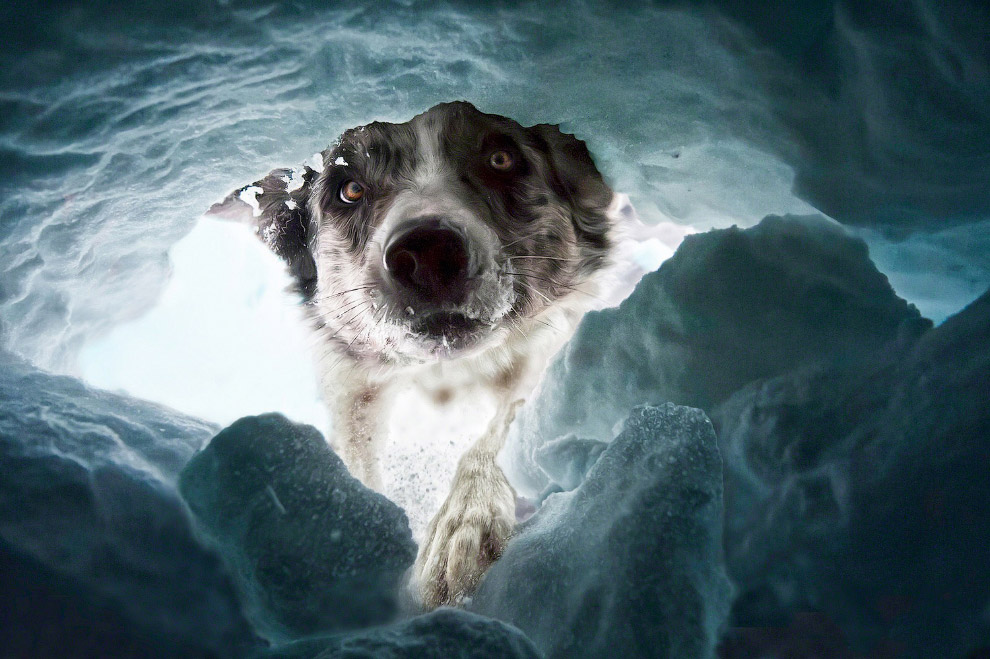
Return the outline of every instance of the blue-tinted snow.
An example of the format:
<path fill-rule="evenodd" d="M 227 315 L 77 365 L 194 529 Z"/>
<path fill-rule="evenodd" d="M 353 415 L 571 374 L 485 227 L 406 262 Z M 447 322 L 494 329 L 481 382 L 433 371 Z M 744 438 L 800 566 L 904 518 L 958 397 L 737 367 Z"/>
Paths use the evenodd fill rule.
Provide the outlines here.
<path fill-rule="evenodd" d="M 306 639 L 276 647 L 264 656 L 274 659 L 315 659 L 350 658 L 401 659 L 412 657 L 419 659 L 538 659 L 541 655 L 531 642 L 516 628 L 496 620 L 450 608 L 442 608 L 433 612 L 412 618 L 393 625 L 344 635 Z"/>
<path fill-rule="evenodd" d="M 197 540 L 191 519 L 173 486 L 179 467 L 209 438 L 216 428 L 157 406 L 88 388 L 74 379 L 41 372 L 9 354 L 0 352 L 0 575 L 0 640 L 4 657 L 113 656 L 169 657 L 236 656 L 257 644 L 220 557 Z"/>
<path fill-rule="evenodd" d="M 896 295 L 870 261 L 864 243 L 819 218 L 769 218 L 748 230 L 720 230 L 688 237 L 676 254 L 642 282 L 620 307 L 590 314 L 552 365 L 537 396 L 520 411 L 505 455 L 513 482 L 552 509 L 559 491 L 586 486 L 621 435 L 602 450 L 631 405 L 669 401 L 704 408 L 715 424 L 725 469 L 725 547 L 728 572 L 738 591 L 721 651 L 723 657 L 782 656 L 964 656 L 978 648 L 990 648 L 988 547 L 990 543 L 990 420 L 985 383 L 990 382 L 990 291 L 937 328 Z M 569 536 L 561 532 L 552 543 L 565 544 Z"/>
<path fill-rule="evenodd" d="M 736 393 L 712 412 L 726 463 L 726 549 L 730 572 L 740 590 L 733 617 L 738 630 L 731 635 L 732 657 L 747 657 L 780 650 L 782 638 L 799 646 L 825 629 L 834 647 L 875 656 L 935 657 L 982 656 L 974 648 L 990 649 L 988 548 L 990 544 L 990 421 L 986 391 L 990 374 L 990 298 L 988 293 L 938 327 L 853 363 L 831 363 L 756 382 Z M 815 628 L 800 631 L 802 612 L 816 612 Z"/>
<path fill-rule="evenodd" d="M 769 217 L 753 228 L 712 231 L 687 237 L 675 255 L 654 272 L 644 277 L 633 294 L 617 308 L 588 313 L 575 335 L 551 363 L 540 390 L 521 410 L 502 457 L 519 488 L 532 497 L 551 483 L 539 454 L 545 442 L 572 434 L 586 439 L 609 440 L 632 406 L 670 401 L 707 410 L 749 382 L 789 371 L 827 358 L 854 361 L 896 339 L 930 325 L 916 309 L 895 295 L 886 279 L 870 261 L 865 244 L 834 223 L 817 216 Z"/>
<path fill-rule="evenodd" d="M 551 369 L 548 382 L 529 408 L 548 410 L 543 427 L 519 417 L 533 453 L 528 473 L 545 481 L 543 508 L 519 530 L 469 606 L 523 630 L 454 613 L 413 618 L 385 627 L 326 637 L 326 632 L 393 617 L 401 571 L 413 558 L 402 512 L 349 477 L 315 430 L 271 416 L 235 422 L 189 463 L 181 480 L 203 536 L 196 534 L 172 483 L 176 471 L 215 429 L 154 405 L 93 390 L 70 378 L 45 374 L 15 357 L 4 356 L 0 378 L 1 536 L 7 579 L 1 599 L 15 625 L 0 628 L 5 645 L 22 654 L 72 655 L 66 644 L 153 656 L 187 656 L 214 651 L 229 657 L 260 646 L 256 634 L 288 642 L 271 650 L 291 656 L 332 656 L 371 649 L 400 656 L 411 648 L 449 648 L 452 656 L 532 656 L 533 645 L 549 655 L 595 654 L 604 644 L 645 656 L 709 656 L 722 623 L 721 657 L 882 654 L 911 657 L 958 656 L 990 647 L 985 601 L 990 579 L 987 571 L 990 422 L 984 390 L 990 375 L 990 293 L 936 329 L 893 293 L 869 262 L 864 245 L 817 218 L 770 218 L 754 228 L 694 236 L 620 308 L 587 318 L 576 339 L 584 369 Z M 631 402 L 689 396 L 714 419 L 722 463 L 703 412 L 671 406 L 639 409 L 607 445 L 592 436 L 605 423 L 585 416 L 586 437 L 568 425 L 588 383 L 602 383 L 593 400 L 606 422 Z M 624 371 L 657 376 L 632 378 L 635 388 L 611 386 Z M 725 621 L 727 572 L 737 596 Z M 605 324 L 616 341 L 585 341 Z M 689 336 L 670 333 L 671 324 L 695 326 Z M 717 525 L 724 468 L 724 528 Z"/>
<path fill-rule="evenodd" d="M 548 658 L 615 657 L 712 657 L 729 608 L 731 590 L 722 561 L 722 464 L 711 423 L 700 410 L 669 405 L 635 408 L 624 422 L 622 432 L 600 455 L 581 484 L 571 492 L 551 494 L 537 513 L 517 530 L 501 559 L 488 572 L 468 608 L 510 622 L 525 632 Z"/>
<path fill-rule="evenodd" d="M 414 560 L 416 551 L 404 512 L 382 495 L 367 489 L 351 475 L 320 433 L 310 426 L 294 424 L 277 414 L 242 418 L 220 432 L 183 470 L 179 488 L 205 531 L 218 542 L 239 581 L 255 623 L 271 637 L 284 639 L 295 635 L 366 627 L 391 621 L 397 613 L 401 577 Z"/>

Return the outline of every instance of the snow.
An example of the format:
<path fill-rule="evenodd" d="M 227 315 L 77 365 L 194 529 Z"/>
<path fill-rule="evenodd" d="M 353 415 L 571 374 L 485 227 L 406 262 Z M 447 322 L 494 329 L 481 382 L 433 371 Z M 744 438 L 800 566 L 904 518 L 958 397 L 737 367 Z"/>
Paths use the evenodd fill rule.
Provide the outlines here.
<path fill-rule="evenodd" d="M 507 624 L 459 610 L 443 608 L 393 625 L 350 634 L 303 640 L 277 647 L 264 656 L 274 659 L 308 659 L 315 656 L 324 657 L 350 656 L 357 657 L 416 657 L 422 659 L 447 659 L 451 657 L 470 657 L 474 659 L 538 659 L 540 655 L 529 640 L 517 629 Z"/>
<path fill-rule="evenodd" d="M 252 209 L 253 216 L 257 217 L 261 215 L 261 211 L 260 204 L 257 198 L 258 195 L 263 193 L 262 188 L 255 186 L 248 186 L 239 193 L 239 199 L 249 205 Z"/>
<path fill-rule="evenodd" d="M 571 491 L 549 495 L 540 510 L 518 529 L 502 557 L 486 575 L 468 609 L 516 624 L 548 658 L 637 657 L 712 657 L 729 609 L 731 589 L 722 560 L 722 468 L 714 431 L 702 411 L 670 405 L 633 409 L 617 438 L 601 451 L 586 477 Z"/>
<path fill-rule="evenodd" d="M 174 272 L 153 312 L 121 326 L 86 346 L 79 357 L 82 374 L 91 383 L 162 403 L 220 424 L 227 424 L 242 416 L 279 410 L 291 418 L 326 429 L 329 420 L 320 396 L 311 353 L 312 339 L 297 299 L 285 292 L 291 283 L 282 263 L 245 226 L 204 218 L 170 253 Z"/>
<path fill-rule="evenodd" d="M 0 501 L 0 572 L 0 613 L 4 653 L 10 656 L 66 656 L 70 651 L 104 657 L 110 648 L 127 648 L 139 656 L 236 656 L 257 644 L 218 554 L 201 545 L 172 483 L 180 468 L 217 428 L 156 405 L 90 388 L 74 379 L 43 372 L 0 350 Z"/>
<path fill-rule="evenodd" d="M 294 168 L 290 170 L 290 177 L 283 177 L 286 183 L 286 192 L 293 192 L 301 188 L 305 184 L 304 172 L 304 168 Z"/>
<path fill-rule="evenodd" d="M 570 434 L 589 439 L 609 440 L 632 406 L 668 401 L 708 409 L 746 383 L 806 365 L 833 351 L 854 360 L 857 354 L 873 350 L 896 337 L 904 325 L 925 323 L 916 309 L 897 297 L 882 273 L 869 260 L 866 245 L 833 222 L 820 217 L 769 217 L 754 227 L 743 230 L 732 228 L 687 236 L 674 256 L 641 281 L 635 292 L 618 307 L 588 313 L 572 340 L 552 362 L 539 392 L 521 409 L 502 457 L 515 486 L 526 496 L 536 496 L 550 483 L 534 456 L 544 442 Z"/>
<path fill-rule="evenodd" d="M 359 628 L 390 621 L 397 613 L 400 578 L 416 556 L 405 513 L 382 495 L 369 491 L 350 475 L 319 432 L 310 426 L 293 424 L 279 414 L 242 418 L 222 431 L 183 469 L 179 488 L 204 530 L 219 543 L 244 594 L 253 623 L 270 638 L 283 640 L 307 633 Z"/>
<path fill-rule="evenodd" d="M 742 629 L 735 635 L 742 658 L 770 649 L 805 610 L 820 612 L 816 627 L 791 637 L 794 644 L 826 628 L 861 653 L 880 647 L 911 648 L 911 656 L 964 656 L 990 639 L 990 620 L 984 615 L 990 574 L 983 568 L 990 539 L 990 510 L 983 504 L 990 496 L 990 424 L 986 404 L 986 384 L 990 379 L 990 290 L 977 301 L 936 329 L 904 333 L 893 343 L 857 361 L 825 360 L 825 364 L 753 383 L 737 392 L 712 412 L 726 460 L 726 551 L 731 573 L 741 592 L 732 614 L 739 628 L 771 628 L 763 637 Z"/>
<path fill-rule="evenodd" d="M 0 607 L 18 626 L 3 633 L 6 648 L 105 647 L 124 637 L 151 656 L 254 655 L 269 642 L 268 656 L 295 657 L 354 650 L 446 656 L 477 650 L 475 656 L 706 656 L 741 657 L 802 653 L 865 654 L 885 648 L 911 647 L 921 656 L 964 656 L 990 639 L 984 608 L 990 574 L 980 569 L 990 537 L 987 508 L 972 504 L 990 497 L 987 411 L 983 385 L 989 378 L 990 292 L 936 328 L 896 295 L 870 261 L 864 243 L 822 218 L 770 217 L 755 227 L 694 234 L 618 308 L 590 314 L 516 424 L 512 452 L 538 496 L 536 513 L 522 524 L 463 611 L 418 612 L 402 584 L 416 551 L 406 516 L 397 505 L 353 480 L 317 430 L 272 414 L 241 419 L 223 430 L 158 406 L 92 388 L 71 377 L 50 375 L 9 354 L 0 353 L 0 497 L 17 503 L 0 514 L 0 561 L 11 576 L 0 589 Z M 51 632 L 48 617 L 68 609 L 76 626 Z"/>

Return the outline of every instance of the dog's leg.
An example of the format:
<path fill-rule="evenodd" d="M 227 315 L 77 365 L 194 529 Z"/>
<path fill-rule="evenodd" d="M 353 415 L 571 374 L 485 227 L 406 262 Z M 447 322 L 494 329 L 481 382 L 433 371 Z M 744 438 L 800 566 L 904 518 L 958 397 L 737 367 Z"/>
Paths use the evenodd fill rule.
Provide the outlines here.
<path fill-rule="evenodd" d="M 424 605 L 430 609 L 446 604 L 457 603 L 471 593 L 486 570 L 501 554 L 515 524 L 515 493 L 495 459 L 504 442 L 508 428 L 521 401 L 505 398 L 486 432 L 459 461 L 450 493 L 439 511 L 432 521 L 416 562 L 415 574 Z"/>
<path fill-rule="evenodd" d="M 334 430 L 331 444 L 353 475 L 369 488 L 380 491 L 382 487 L 380 460 L 380 446 L 387 431 L 384 420 L 384 412 L 387 408 L 388 389 L 380 385 L 363 383 L 334 392 L 331 398 Z"/>

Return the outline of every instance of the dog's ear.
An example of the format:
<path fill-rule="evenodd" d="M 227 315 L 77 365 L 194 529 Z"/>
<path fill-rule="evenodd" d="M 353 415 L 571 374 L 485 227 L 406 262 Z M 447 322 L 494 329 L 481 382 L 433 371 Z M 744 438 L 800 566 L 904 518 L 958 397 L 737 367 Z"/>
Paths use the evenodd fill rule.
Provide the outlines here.
<path fill-rule="evenodd" d="M 529 129 L 536 139 L 538 146 L 545 152 L 550 168 L 550 184 L 558 196 L 570 203 L 575 227 L 580 236 L 599 248 L 607 248 L 606 235 L 610 227 L 606 212 L 614 194 L 605 182 L 597 168 L 585 143 L 571 134 L 561 132 L 557 125 L 539 124 Z"/>
<path fill-rule="evenodd" d="M 223 201 L 213 204 L 206 214 L 212 216 L 244 222 L 252 226 L 255 232 L 286 265 L 295 279 L 301 293 L 308 298 L 315 292 L 317 272 L 310 246 L 312 228 L 308 202 L 311 189 L 319 173 L 307 166 L 294 169 L 276 169 L 260 180 L 231 192 Z"/>

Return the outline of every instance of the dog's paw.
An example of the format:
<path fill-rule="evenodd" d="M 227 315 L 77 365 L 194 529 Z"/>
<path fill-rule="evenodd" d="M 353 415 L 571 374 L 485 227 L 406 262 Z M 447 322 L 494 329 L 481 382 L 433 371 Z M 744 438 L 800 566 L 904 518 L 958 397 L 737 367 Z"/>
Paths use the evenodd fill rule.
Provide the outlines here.
<path fill-rule="evenodd" d="M 444 605 L 459 603 L 472 592 L 490 565 L 500 557 L 515 524 L 515 494 L 501 470 L 490 459 L 473 463 L 467 454 L 458 469 L 451 492 L 430 525 L 426 541 L 422 547 L 416 562 L 415 574 L 423 605 L 429 609 Z"/>

